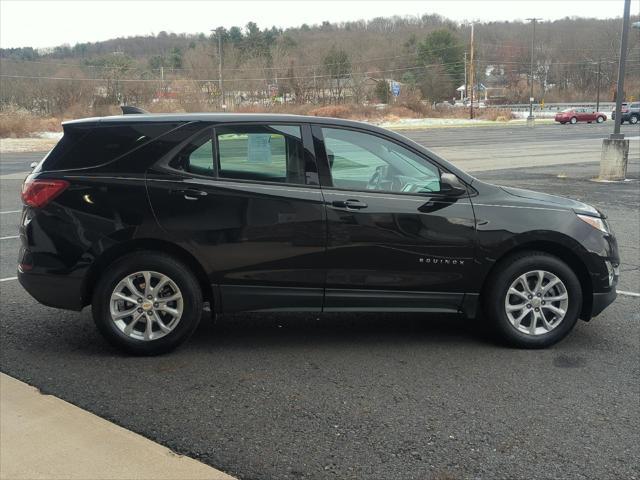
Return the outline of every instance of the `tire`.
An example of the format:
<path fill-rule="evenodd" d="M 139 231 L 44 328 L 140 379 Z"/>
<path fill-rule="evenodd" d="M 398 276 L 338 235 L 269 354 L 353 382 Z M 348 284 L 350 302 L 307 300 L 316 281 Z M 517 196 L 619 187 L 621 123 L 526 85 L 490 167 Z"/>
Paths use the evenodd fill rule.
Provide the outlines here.
<path fill-rule="evenodd" d="M 162 253 L 150 251 L 141 251 L 124 256 L 117 260 L 105 270 L 99 279 L 92 300 L 92 312 L 94 321 L 99 331 L 114 346 L 133 355 L 157 355 L 171 351 L 190 337 L 198 325 L 202 315 L 202 293 L 199 283 L 189 268 L 177 259 Z M 146 290 L 147 277 L 149 286 L 161 288 L 156 292 Z M 121 300 L 116 295 L 117 291 L 133 302 Z M 117 320 L 113 317 L 122 316 L 128 312 L 134 312 Z M 132 279 L 132 287 L 128 284 L 127 279 Z M 135 288 L 138 292 L 133 292 L 130 288 Z M 147 294 L 153 298 L 148 300 Z"/>
<path fill-rule="evenodd" d="M 632 124 L 637 124 L 639 120 L 639 116 L 637 115 L 631 115 L 629 119 L 629 123 Z"/>
<path fill-rule="evenodd" d="M 510 256 L 499 263 L 488 280 L 483 304 L 486 317 L 502 341 L 514 347 L 527 348 L 542 348 L 550 346 L 563 339 L 576 324 L 582 305 L 582 290 L 579 280 L 571 268 L 557 257 L 541 252 L 531 251 Z M 530 298 L 523 285 L 514 287 L 521 292 L 517 295 L 508 294 L 512 286 L 527 274 L 534 274 L 528 277 L 531 286 L 535 286 L 539 270 L 545 272 L 543 282 L 543 291 L 546 285 L 549 290 L 536 299 L 535 292 Z M 522 319 L 518 327 L 509 317 L 506 307 L 522 302 L 523 308 L 510 313 L 515 320 L 528 312 L 527 316 Z M 551 328 L 539 316 L 533 325 L 534 335 L 531 331 L 532 318 L 540 313 L 544 315 Z M 563 317 L 555 317 L 556 313 L 550 308 L 561 309 L 565 312 Z M 567 298 L 561 301 L 550 301 L 549 298 L 561 298 L 565 293 Z M 554 285 L 552 281 L 554 277 L 561 282 Z M 536 314 L 535 308 L 539 309 Z"/>
<path fill-rule="evenodd" d="M 572 117 L 570 120 L 571 125 L 572 124 L 576 124 L 577 123 L 577 119 L 576 117 Z"/>
<path fill-rule="evenodd" d="M 605 120 L 603 116 L 598 116 L 596 121 L 598 122 L 596 123 L 603 123 Z"/>

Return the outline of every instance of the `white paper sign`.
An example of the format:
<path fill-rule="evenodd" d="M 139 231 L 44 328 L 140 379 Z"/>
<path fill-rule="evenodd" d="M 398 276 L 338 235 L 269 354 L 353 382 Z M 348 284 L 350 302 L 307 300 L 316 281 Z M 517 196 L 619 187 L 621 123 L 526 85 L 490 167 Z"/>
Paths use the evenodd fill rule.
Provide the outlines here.
<path fill-rule="evenodd" d="M 249 134 L 248 139 L 248 162 L 253 163 L 266 163 L 270 164 L 272 160 L 271 157 L 271 134 Z"/>

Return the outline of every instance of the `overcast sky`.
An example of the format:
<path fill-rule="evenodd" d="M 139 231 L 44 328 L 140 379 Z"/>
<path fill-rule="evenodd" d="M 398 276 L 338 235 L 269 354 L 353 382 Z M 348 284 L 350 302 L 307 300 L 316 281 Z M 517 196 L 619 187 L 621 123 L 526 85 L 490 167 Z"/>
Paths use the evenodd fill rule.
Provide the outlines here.
<path fill-rule="evenodd" d="M 603 18 L 621 17 L 623 9 L 623 0 L 448 0 L 424 0 L 418 1 L 390 0 L 381 1 L 361 0 L 306 1 L 302 0 L 279 1 L 275 0 L 233 1 L 211 0 L 191 1 L 149 0 L 143 1 L 121 0 L 112 1 L 92 0 L 60 1 L 50 0 L 0 0 L 0 46 L 4 48 L 25 46 L 45 47 L 89 41 L 93 42 L 123 36 L 153 34 L 163 31 L 179 33 L 193 33 L 204 32 L 221 25 L 228 28 L 234 25 L 243 26 L 252 20 L 262 28 L 272 26 L 285 27 L 319 23 L 325 20 L 334 22 L 373 18 L 377 16 L 439 14 L 457 21 L 470 20 L 516 20 L 534 16 L 550 20 L 571 16 Z M 640 12 L 640 0 L 632 0 L 632 15 Z"/>

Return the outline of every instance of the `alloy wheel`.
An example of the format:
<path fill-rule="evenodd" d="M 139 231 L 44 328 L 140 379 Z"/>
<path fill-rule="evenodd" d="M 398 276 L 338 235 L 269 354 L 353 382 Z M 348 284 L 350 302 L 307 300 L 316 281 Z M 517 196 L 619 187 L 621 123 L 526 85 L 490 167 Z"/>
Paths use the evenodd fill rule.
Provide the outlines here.
<path fill-rule="evenodd" d="M 569 304 L 569 298 L 567 289 L 561 279 L 551 272 L 540 270 L 535 270 L 522 274 L 513 281 L 506 294 L 504 305 L 507 316 L 512 326 L 522 333 L 534 336 L 546 334 L 557 327 L 564 320 Z"/>
<path fill-rule="evenodd" d="M 122 279 L 115 287 L 110 298 L 110 311 L 111 319 L 119 330 L 127 336 L 136 340 L 149 341 L 161 338 L 173 331 L 178 324 L 182 316 L 184 303 L 182 294 L 176 283 L 169 276 L 153 271 L 140 271 L 131 274 Z"/>

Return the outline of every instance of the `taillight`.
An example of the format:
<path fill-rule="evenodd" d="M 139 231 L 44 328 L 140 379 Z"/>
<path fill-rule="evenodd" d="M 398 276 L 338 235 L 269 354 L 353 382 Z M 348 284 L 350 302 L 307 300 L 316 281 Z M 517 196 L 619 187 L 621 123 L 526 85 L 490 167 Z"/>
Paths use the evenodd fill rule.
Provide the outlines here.
<path fill-rule="evenodd" d="M 64 180 L 40 179 L 31 180 L 27 179 L 24 183 L 22 187 L 21 197 L 24 204 L 36 208 L 42 208 L 62 192 L 69 186 L 69 182 Z"/>

